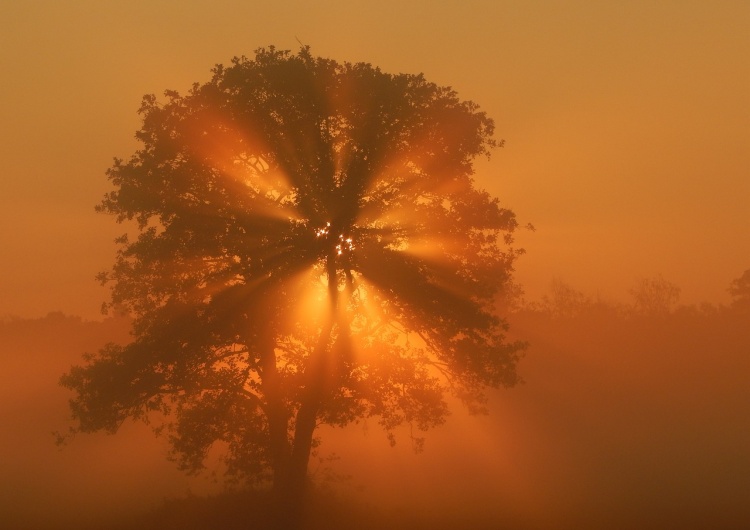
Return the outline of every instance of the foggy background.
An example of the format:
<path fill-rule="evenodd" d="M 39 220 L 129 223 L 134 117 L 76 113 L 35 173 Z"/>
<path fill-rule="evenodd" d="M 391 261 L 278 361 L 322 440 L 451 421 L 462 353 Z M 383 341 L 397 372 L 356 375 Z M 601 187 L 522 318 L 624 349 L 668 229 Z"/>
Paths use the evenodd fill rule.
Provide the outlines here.
<path fill-rule="evenodd" d="M 477 161 L 477 182 L 538 230 L 518 233 L 518 245 L 527 248 L 516 273 L 530 304 L 549 294 L 553 279 L 561 278 L 590 297 L 590 305 L 562 314 L 551 306 L 533 306 L 510 316 L 512 335 L 532 344 L 520 366 L 525 385 L 491 395 L 490 416 L 469 417 L 456 405 L 446 425 L 428 433 L 424 454 L 414 455 L 406 431 L 392 450 L 374 422 L 324 436 L 321 454 L 338 453 L 334 469 L 353 478 L 336 486 L 377 503 L 418 507 L 425 512 L 485 513 L 515 528 L 613 527 L 634 528 L 737 528 L 750 525 L 750 343 L 748 314 L 729 309 L 728 285 L 750 267 L 750 178 L 750 67 L 750 4 L 743 1 L 693 2 L 480 1 L 283 3 L 134 1 L 126 4 L 80 0 L 0 2 L 0 318 L 0 527 L 15 528 L 48 522 L 97 520 L 156 506 L 166 497 L 219 491 L 211 476 L 187 479 L 166 460 L 166 446 L 143 426 L 126 424 L 116 437 L 80 435 L 60 451 L 51 431 L 67 429 L 67 394 L 56 381 L 83 354 L 113 340 L 127 340 L 127 322 L 103 319 L 98 310 L 108 294 L 92 278 L 114 262 L 113 239 L 125 230 L 92 209 L 108 189 L 104 173 L 114 157 L 133 153 L 141 96 L 170 88 L 185 92 L 193 82 L 208 80 L 211 66 L 270 44 L 296 51 L 301 41 L 312 46 L 312 53 L 342 61 L 366 61 L 388 72 L 424 73 L 428 81 L 455 87 L 460 97 L 477 102 L 496 122 L 496 136 L 507 141 L 490 162 Z M 638 279 L 661 275 L 681 287 L 681 307 L 659 317 L 627 314 L 628 290 Z"/>
<path fill-rule="evenodd" d="M 470 416 L 455 402 L 446 424 L 429 432 L 423 453 L 414 453 L 408 427 L 397 431 L 397 445 L 393 448 L 373 418 L 344 429 L 322 428 L 319 432 L 323 442 L 309 466 L 318 483 L 389 512 L 420 516 L 483 517 L 511 528 L 741 528 L 750 523 L 748 500 L 750 493 L 750 387 L 747 383 L 750 372 L 750 313 L 746 308 L 677 306 L 664 315 L 640 314 L 630 305 L 614 305 L 591 298 L 560 311 L 561 304 L 538 304 L 511 314 L 512 338 L 522 337 L 532 343 L 520 369 L 525 384 L 491 394 L 487 416 Z M 128 322 L 122 318 L 89 323 L 57 312 L 40 319 L 8 319 L 0 324 L 0 346 L 4 369 L 0 374 L 2 438 L 0 444 L 2 483 L 0 487 L 0 520 L 5 528 L 31 528 L 45 523 L 52 528 L 114 520 L 159 507 L 165 499 L 222 492 L 221 465 L 213 458 L 201 477 L 183 477 L 168 460 L 166 441 L 154 437 L 147 426 L 126 422 L 118 435 L 78 435 L 61 449 L 55 446 L 52 431 L 67 429 L 66 391 L 55 384 L 61 373 L 106 341 L 127 339 Z M 325 476 L 332 471 L 339 478 L 328 483 Z"/>

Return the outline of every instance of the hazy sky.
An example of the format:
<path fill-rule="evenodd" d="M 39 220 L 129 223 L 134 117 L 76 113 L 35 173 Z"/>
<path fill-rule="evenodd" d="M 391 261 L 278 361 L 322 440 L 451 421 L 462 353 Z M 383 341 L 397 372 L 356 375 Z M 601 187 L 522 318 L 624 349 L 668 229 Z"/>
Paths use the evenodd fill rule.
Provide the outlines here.
<path fill-rule="evenodd" d="M 454 87 L 463 98 L 474 100 L 496 120 L 497 135 L 508 143 L 487 163 L 478 164 L 477 180 L 538 231 L 519 233 L 518 241 L 529 252 L 518 265 L 518 277 L 532 298 L 545 291 L 554 276 L 586 291 L 622 299 L 636 279 L 659 274 L 683 287 L 683 302 L 725 302 L 728 283 L 750 267 L 750 148 L 750 3 L 743 1 L 502 1 L 360 2 L 351 0 L 310 2 L 186 1 L 3 1 L 0 10 L 0 315 L 37 316 L 56 309 L 94 319 L 107 294 L 92 278 L 114 260 L 112 239 L 124 231 L 109 218 L 95 214 L 92 209 L 109 186 L 104 174 L 114 156 L 128 157 L 137 146 L 132 136 L 139 125 L 137 111 L 142 95 L 170 88 L 185 91 L 192 82 L 208 80 L 211 66 L 268 45 L 296 50 L 299 40 L 312 46 L 313 53 L 343 61 L 366 61 L 390 72 L 424 73 L 429 80 Z"/>

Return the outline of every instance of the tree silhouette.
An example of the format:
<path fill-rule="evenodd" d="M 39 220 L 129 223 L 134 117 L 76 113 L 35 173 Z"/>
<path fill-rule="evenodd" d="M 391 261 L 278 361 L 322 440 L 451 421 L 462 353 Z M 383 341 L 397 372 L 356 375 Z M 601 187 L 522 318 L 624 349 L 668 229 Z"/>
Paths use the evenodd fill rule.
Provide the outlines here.
<path fill-rule="evenodd" d="M 651 317 L 662 316 L 669 314 L 674 306 L 679 300 L 681 289 L 676 285 L 663 278 L 660 274 L 653 278 L 641 278 L 636 283 L 629 291 L 634 300 L 633 308 L 637 314 Z"/>
<path fill-rule="evenodd" d="M 739 309 L 750 309 L 750 269 L 748 269 L 738 278 L 732 281 L 728 290 L 732 298 L 732 307 Z"/>
<path fill-rule="evenodd" d="M 230 67 L 216 66 L 211 81 L 194 85 L 186 96 L 167 90 L 164 103 L 146 95 L 141 106 L 140 149 L 127 161 L 117 160 L 107 174 L 114 187 L 97 210 L 137 223 L 136 237 L 121 236 L 115 265 L 99 279 L 111 286 L 110 306 L 127 311 L 133 316 L 133 341 L 124 347 L 109 345 L 63 376 L 61 383 L 76 392 L 71 407 L 77 431 L 115 431 L 126 418 L 161 419 L 177 460 L 186 471 L 197 471 L 216 442 L 225 445 L 228 472 L 256 484 L 269 483 L 289 502 L 300 501 L 317 424 L 341 425 L 374 415 L 393 441 L 393 428 L 406 422 L 423 430 L 445 421 L 447 391 L 458 397 L 474 412 L 483 408 L 485 388 L 517 383 L 515 367 L 524 345 L 504 340 L 505 322 L 495 314 L 504 293 L 510 292 L 512 265 L 519 251 L 512 249 L 514 214 L 473 184 L 472 160 L 494 148 L 493 123 L 474 103 L 459 100 L 454 90 L 427 82 L 422 75 L 389 75 L 370 65 L 342 63 L 312 56 L 307 47 L 295 54 L 270 48 L 258 50 L 254 58 L 234 58 Z"/>

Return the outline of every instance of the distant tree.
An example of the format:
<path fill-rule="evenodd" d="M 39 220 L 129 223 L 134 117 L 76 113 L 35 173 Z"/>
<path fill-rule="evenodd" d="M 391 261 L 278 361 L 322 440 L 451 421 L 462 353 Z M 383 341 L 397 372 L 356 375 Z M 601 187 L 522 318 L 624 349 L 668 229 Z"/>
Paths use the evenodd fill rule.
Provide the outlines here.
<path fill-rule="evenodd" d="M 550 294 L 542 297 L 541 309 L 547 312 L 557 318 L 572 318 L 579 315 L 585 308 L 591 305 L 591 300 L 583 293 L 577 290 L 559 278 L 553 278 L 550 288 Z"/>
<path fill-rule="evenodd" d="M 679 300 L 681 289 L 676 285 L 666 280 L 660 275 L 653 278 L 642 278 L 629 291 L 633 299 L 633 309 L 638 314 L 649 316 L 656 316 L 665 315 L 671 312 L 674 306 Z"/>
<path fill-rule="evenodd" d="M 738 278 L 732 281 L 728 290 L 732 298 L 732 306 L 741 309 L 750 309 L 750 269 L 748 269 Z"/>
<path fill-rule="evenodd" d="M 137 237 L 121 236 L 115 266 L 99 278 L 112 289 L 110 306 L 126 309 L 133 317 L 133 341 L 125 346 L 108 346 L 62 376 L 62 384 L 76 393 L 70 404 L 77 431 L 115 431 L 127 418 L 162 419 L 176 459 L 186 471 L 198 471 L 214 443 L 225 445 L 228 473 L 256 484 L 271 484 L 289 504 L 300 501 L 318 424 L 343 425 L 374 415 L 393 441 L 393 429 L 404 422 L 423 430 L 445 421 L 447 391 L 459 397 L 473 411 L 483 410 L 486 388 L 516 384 L 516 365 L 524 345 L 504 340 L 505 322 L 495 314 L 499 299 L 512 284 L 514 214 L 473 184 L 472 160 L 494 148 L 493 123 L 474 103 L 459 100 L 454 90 L 427 82 L 422 75 L 389 75 L 368 64 L 351 64 L 313 57 L 306 47 L 295 54 L 270 48 L 258 50 L 254 58 L 234 58 L 230 67 L 217 66 L 209 83 L 195 84 L 186 96 L 167 90 L 165 103 L 146 95 L 140 109 L 144 124 L 136 135 L 142 146 L 128 161 L 117 160 L 107 174 L 115 189 L 107 194 L 97 210 L 137 223 Z"/>

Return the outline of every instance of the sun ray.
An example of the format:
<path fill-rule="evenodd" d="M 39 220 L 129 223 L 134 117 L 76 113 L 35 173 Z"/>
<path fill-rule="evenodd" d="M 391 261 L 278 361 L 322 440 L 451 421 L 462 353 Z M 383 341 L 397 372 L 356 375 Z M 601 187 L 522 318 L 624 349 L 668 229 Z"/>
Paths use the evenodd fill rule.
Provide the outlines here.
<path fill-rule="evenodd" d="M 253 217 L 277 219 L 300 219 L 300 215 L 292 205 L 293 187 L 290 177 L 274 160 L 272 148 L 259 133 L 243 128 L 217 113 L 206 110 L 185 126 L 183 145 L 207 167 L 212 169 L 221 180 L 220 184 L 231 196 L 227 202 L 233 213 L 241 214 L 247 217 Z"/>

